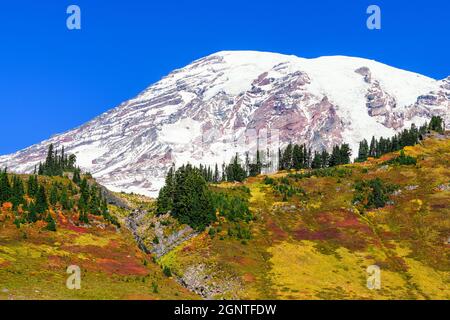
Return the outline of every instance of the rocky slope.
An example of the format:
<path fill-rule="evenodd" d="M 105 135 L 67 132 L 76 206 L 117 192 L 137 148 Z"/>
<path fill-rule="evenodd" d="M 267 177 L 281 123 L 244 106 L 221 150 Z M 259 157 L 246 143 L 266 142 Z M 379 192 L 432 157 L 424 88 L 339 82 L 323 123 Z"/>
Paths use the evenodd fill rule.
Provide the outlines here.
<path fill-rule="evenodd" d="M 250 209 L 255 218 L 247 224 L 241 223 L 242 228 L 249 228 L 252 237 L 244 241 L 228 230 L 235 228 L 235 222 L 221 218 L 211 226 L 216 232 L 211 235 L 206 231 L 182 244 L 158 259 L 158 263 L 171 269 L 174 276 L 184 279 L 181 283 L 192 291 L 218 299 L 290 299 L 295 300 L 338 299 L 407 299 L 450 299 L 450 210 L 448 206 L 450 199 L 450 135 L 427 138 L 418 145 L 404 148 L 405 155 L 417 158 L 417 165 L 398 165 L 389 161 L 399 156 L 399 152 L 387 154 L 378 159 L 327 169 L 328 173 L 317 171 L 310 176 L 299 173 L 280 172 L 269 175 L 273 182 L 263 176 L 248 179 L 241 185 L 223 183 L 216 187 L 229 192 L 236 188 L 248 187 L 250 191 Z M 393 186 L 392 191 L 386 191 L 385 205 L 367 208 L 354 197 L 359 194 L 358 183 L 376 180 L 385 186 Z M 380 267 L 381 282 L 378 290 L 367 286 L 372 266 Z M 274 186 L 278 183 L 305 191 L 285 197 Z"/>
<path fill-rule="evenodd" d="M 289 142 L 305 143 L 315 149 L 330 148 L 336 143 L 348 142 L 355 151 L 359 140 L 376 136 L 389 136 L 414 122 L 418 125 L 433 115 L 443 115 L 448 124 L 450 117 L 450 77 L 440 81 L 413 73 L 393 68 L 371 60 L 339 56 L 306 59 L 278 54 L 257 52 L 220 52 L 196 61 L 182 69 L 176 70 L 138 95 L 80 127 L 13 154 L 0 157 L 0 167 L 7 166 L 13 171 L 30 172 L 36 164 L 44 158 L 49 144 L 54 143 L 57 147 L 65 146 L 67 152 L 76 154 L 83 169 L 90 171 L 100 183 L 115 191 L 130 191 L 154 196 L 162 185 L 165 172 L 172 163 L 222 163 L 238 152 L 254 148 L 259 142 L 260 148 L 275 150 Z"/>

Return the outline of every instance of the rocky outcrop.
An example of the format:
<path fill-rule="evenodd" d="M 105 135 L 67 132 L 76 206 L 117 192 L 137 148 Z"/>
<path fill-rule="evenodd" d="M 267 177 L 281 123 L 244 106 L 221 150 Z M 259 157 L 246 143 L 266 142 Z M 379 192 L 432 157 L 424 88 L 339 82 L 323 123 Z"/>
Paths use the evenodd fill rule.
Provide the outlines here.
<path fill-rule="evenodd" d="M 165 228 L 161 223 L 161 220 L 166 219 L 163 215 L 160 220 L 156 222 L 154 227 L 155 235 L 158 239 L 158 243 L 153 245 L 152 249 L 150 251 L 155 254 L 158 259 L 163 256 L 182 243 L 189 240 L 199 234 L 190 227 L 186 226 L 179 230 L 174 231 L 166 235 Z"/>
<path fill-rule="evenodd" d="M 241 286 L 240 281 L 236 278 L 229 275 L 222 275 L 218 276 L 214 271 L 210 269 L 204 264 L 199 264 L 190 266 L 184 271 L 183 276 L 178 279 L 180 283 L 191 291 L 199 295 L 205 299 L 210 300 L 219 297 L 227 296 L 231 299 L 236 299 L 239 297 L 236 293 Z"/>
<path fill-rule="evenodd" d="M 140 222 L 144 217 L 144 216 L 148 214 L 147 211 L 141 210 L 135 210 L 127 217 L 125 219 L 125 225 L 128 230 L 130 230 L 138 246 L 144 253 L 149 254 L 153 252 L 146 245 L 143 236 L 139 233 L 138 228 Z"/>
<path fill-rule="evenodd" d="M 148 254 L 154 254 L 158 259 L 179 245 L 198 235 L 190 226 L 184 226 L 180 229 L 172 230 L 171 225 L 165 225 L 165 222 L 170 219 L 170 215 L 167 214 L 147 219 L 149 214 L 146 210 L 135 209 L 125 219 L 125 225 L 132 233 L 140 249 Z"/>

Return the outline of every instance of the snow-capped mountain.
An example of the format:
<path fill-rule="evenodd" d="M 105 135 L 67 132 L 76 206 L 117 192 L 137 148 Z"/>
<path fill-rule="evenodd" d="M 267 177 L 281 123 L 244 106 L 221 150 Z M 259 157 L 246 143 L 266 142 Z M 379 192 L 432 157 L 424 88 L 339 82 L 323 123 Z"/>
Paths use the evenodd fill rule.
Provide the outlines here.
<path fill-rule="evenodd" d="M 367 59 L 337 56 L 308 59 L 272 53 L 237 51 L 233 52 L 220 52 L 198 60 L 183 68 L 174 71 L 160 81 L 152 85 L 136 97 L 103 114 L 84 125 L 14 154 L 0 157 L 0 167 L 6 166 L 15 172 L 29 172 L 45 157 L 48 145 L 52 142 L 57 147 L 65 146 L 66 152 L 76 154 L 82 168 L 89 171 L 102 183 L 111 189 L 155 195 L 163 183 L 166 170 L 173 163 L 180 165 L 186 162 L 220 164 L 238 151 L 254 148 L 258 140 L 249 138 L 249 132 L 276 132 L 282 146 L 289 142 L 304 143 L 316 150 L 329 149 L 335 144 L 348 142 L 356 155 L 359 140 L 376 136 L 390 136 L 413 123 L 419 125 L 434 115 L 442 115 L 449 124 L 450 116 L 450 77 L 440 81 L 410 72 L 401 70 Z M 275 133 L 269 133 L 269 141 L 274 141 Z M 236 141 L 245 141 L 244 147 Z"/>

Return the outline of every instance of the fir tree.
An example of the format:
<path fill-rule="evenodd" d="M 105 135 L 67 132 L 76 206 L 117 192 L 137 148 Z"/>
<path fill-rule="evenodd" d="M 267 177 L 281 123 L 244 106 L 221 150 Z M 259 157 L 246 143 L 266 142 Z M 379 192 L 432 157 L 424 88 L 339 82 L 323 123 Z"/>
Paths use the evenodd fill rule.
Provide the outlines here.
<path fill-rule="evenodd" d="M 369 152 L 369 156 L 371 157 L 375 157 L 376 155 L 376 141 L 374 136 L 373 135 L 370 145 Z"/>
<path fill-rule="evenodd" d="M 339 150 L 339 165 L 346 164 L 350 164 L 351 150 L 348 144 L 344 143 L 345 144 L 342 144 Z"/>
<path fill-rule="evenodd" d="M 33 202 L 31 202 L 28 207 L 27 221 L 31 223 L 34 223 L 38 221 L 38 214 L 35 203 Z"/>
<path fill-rule="evenodd" d="M 282 170 L 288 170 L 292 168 L 292 158 L 293 146 L 290 142 L 282 154 L 282 160 L 281 158 L 282 166 Z"/>
<path fill-rule="evenodd" d="M 213 178 L 214 183 L 216 183 L 220 182 L 220 175 L 217 163 L 215 165 L 214 176 L 214 180 Z"/>
<path fill-rule="evenodd" d="M 159 194 L 157 201 L 157 213 L 158 215 L 167 213 L 173 209 L 174 187 L 174 166 L 172 166 L 169 170 L 166 176 L 165 183 L 164 187 L 160 189 Z"/>
<path fill-rule="evenodd" d="M 0 172 L 0 204 L 11 200 L 12 194 L 11 186 L 7 172 L 7 171 L 6 167 L 4 170 Z"/>
<path fill-rule="evenodd" d="M 21 204 L 25 204 L 25 202 L 24 198 L 25 192 L 23 182 L 21 178 L 17 176 L 13 176 L 12 193 L 12 197 L 11 201 L 13 204 L 13 206 L 16 210 Z"/>
<path fill-rule="evenodd" d="M 339 165 L 340 159 L 341 153 L 340 155 L 340 150 L 339 146 L 335 145 L 333 148 L 333 149 L 328 162 L 328 166 L 332 167 L 335 166 Z"/>
<path fill-rule="evenodd" d="M 318 169 L 322 167 L 322 158 L 320 153 L 316 152 L 314 153 L 314 157 L 312 161 L 311 168 L 314 169 Z"/>
<path fill-rule="evenodd" d="M 58 188 L 56 184 L 54 183 L 53 182 L 50 192 L 49 201 L 52 206 L 55 206 L 57 204 L 58 200 Z"/>
<path fill-rule="evenodd" d="M 321 154 L 321 166 L 322 168 L 326 168 L 329 162 L 329 156 L 330 158 L 328 151 L 324 149 Z"/>
<path fill-rule="evenodd" d="M 81 172 L 80 168 L 76 168 L 74 171 L 72 180 L 75 184 L 79 185 L 81 181 Z"/>
<path fill-rule="evenodd" d="M 63 210 L 71 210 L 72 208 L 71 203 L 68 196 L 67 189 L 65 188 L 63 188 L 61 192 L 60 201 L 61 206 Z"/>
<path fill-rule="evenodd" d="M 38 189 L 39 185 L 38 179 L 37 175 L 30 175 L 27 182 L 27 193 L 29 197 L 34 198 L 37 194 Z"/>
<path fill-rule="evenodd" d="M 180 222 L 188 224 L 199 230 L 203 230 L 211 221 L 215 220 L 215 214 L 210 193 L 205 180 L 199 173 L 197 169 L 193 168 L 189 165 L 187 165 L 176 171 L 175 178 L 175 183 L 173 203 L 173 214 Z"/>
<path fill-rule="evenodd" d="M 50 213 L 48 213 L 46 218 L 45 220 L 47 223 L 46 229 L 50 231 L 54 231 L 54 233 L 57 229 L 56 228 L 56 223 L 54 219 Z"/>
<path fill-rule="evenodd" d="M 40 185 L 38 190 L 36 198 L 35 207 L 36 213 L 40 214 L 44 214 L 48 209 L 48 205 L 46 193 L 44 185 Z"/>
<path fill-rule="evenodd" d="M 232 181 L 242 182 L 247 176 L 245 170 L 239 163 L 239 158 L 237 153 L 236 155 L 233 159 L 232 163 L 229 164 L 227 168 L 227 181 L 234 182 Z"/>
<path fill-rule="evenodd" d="M 442 117 L 438 116 L 433 116 L 431 120 L 429 125 L 429 129 L 437 132 L 443 134 L 445 130 L 445 125 Z"/>
<path fill-rule="evenodd" d="M 359 151 L 357 161 L 359 162 L 363 162 L 367 160 L 369 155 L 369 148 L 368 143 L 366 139 L 365 139 L 359 143 Z"/>
<path fill-rule="evenodd" d="M 298 171 L 299 170 L 305 167 L 305 162 L 303 146 L 301 148 L 298 144 L 294 145 L 292 153 L 292 164 L 294 169 Z"/>

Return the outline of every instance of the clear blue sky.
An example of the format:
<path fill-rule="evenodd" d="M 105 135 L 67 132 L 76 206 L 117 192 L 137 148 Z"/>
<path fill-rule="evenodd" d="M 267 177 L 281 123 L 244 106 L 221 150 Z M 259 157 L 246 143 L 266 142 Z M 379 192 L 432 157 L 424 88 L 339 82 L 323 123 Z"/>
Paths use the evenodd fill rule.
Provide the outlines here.
<path fill-rule="evenodd" d="M 0 104 L 2 121 L 0 127 L 0 154 L 12 152 L 77 126 L 133 96 L 175 68 L 179 68 L 200 57 L 222 50 L 256 50 L 277 52 L 307 57 L 326 55 L 350 55 L 374 59 L 398 67 L 440 79 L 450 75 L 450 1 L 446 0 L 377 0 L 295 1 L 231 0 L 224 1 L 122 0 L 17 0 L 0 2 Z M 371 4 L 380 5 L 382 12 L 382 30 L 372 32 L 366 28 L 366 8 Z M 82 31 L 69 31 L 66 27 L 66 8 L 71 4 L 79 5 L 82 11 Z"/>

